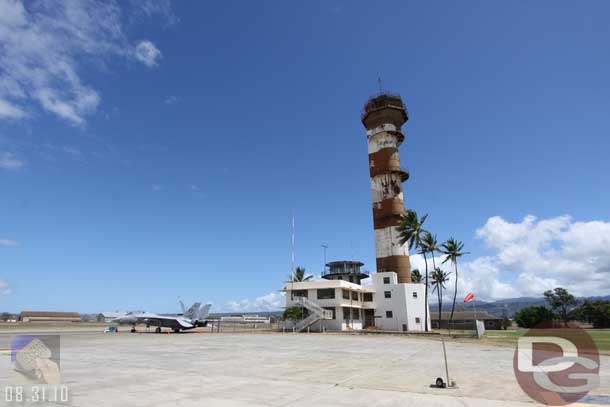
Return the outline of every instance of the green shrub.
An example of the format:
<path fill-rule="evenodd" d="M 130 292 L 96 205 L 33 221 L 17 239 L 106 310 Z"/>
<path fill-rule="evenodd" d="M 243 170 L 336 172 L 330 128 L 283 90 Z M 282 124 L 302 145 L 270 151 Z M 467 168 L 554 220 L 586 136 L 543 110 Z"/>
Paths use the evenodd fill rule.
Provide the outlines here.
<path fill-rule="evenodd" d="M 527 328 L 531 328 L 543 322 L 547 321 L 551 321 L 555 318 L 555 314 L 550 310 L 542 306 L 530 306 L 521 309 L 515 313 L 515 320 L 519 327 Z"/>

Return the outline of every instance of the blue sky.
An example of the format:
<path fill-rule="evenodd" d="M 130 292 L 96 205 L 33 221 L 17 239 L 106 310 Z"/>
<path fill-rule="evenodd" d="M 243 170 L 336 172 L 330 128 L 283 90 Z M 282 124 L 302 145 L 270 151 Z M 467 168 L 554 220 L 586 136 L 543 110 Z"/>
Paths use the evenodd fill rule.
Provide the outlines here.
<path fill-rule="evenodd" d="M 608 2 L 469 3 L 363 2 L 105 2 L 103 7 L 92 1 L 59 4 L 0 0 L 0 289 L 0 310 L 44 309 L 90 311 L 132 308 L 173 312 L 177 298 L 212 301 L 218 309 L 270 309 L 281 300 L 275 293 L 290 270 L 290 212 L 296 210 L 296 262 L 315 274 L 322 270 L 322 243 L 328 243 L 328 260 L 359 258 L 374 272 L 374 247 L 365 131 L 359 121 L 363 103 L 378 90 L 378 74 L 385 90 L 401 93 L 410 113 L 400 157 L 412 176 L 405 186 L 406 206 L 430 215 L 427 226 L 442 239 L 452 236 L 464 241 L 471 254 L 464 259 L 465 279 L 460 291 L 474 291 L 483 299 L 535 294 L 558 283 L 580 294 L 607 293 L 610 274 L 609 172 L 610 96 Z"/>

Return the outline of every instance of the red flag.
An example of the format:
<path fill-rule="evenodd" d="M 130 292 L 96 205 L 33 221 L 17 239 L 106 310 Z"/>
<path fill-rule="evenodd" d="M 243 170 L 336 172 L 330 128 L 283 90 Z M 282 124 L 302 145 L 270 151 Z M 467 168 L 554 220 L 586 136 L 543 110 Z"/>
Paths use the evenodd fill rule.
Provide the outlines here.
<path fill-rule="evenodd" d="M 473 293 L 469 293 L 464 299 L 464 303 L 471 301 L 474 297 L 474 294 Z"/>

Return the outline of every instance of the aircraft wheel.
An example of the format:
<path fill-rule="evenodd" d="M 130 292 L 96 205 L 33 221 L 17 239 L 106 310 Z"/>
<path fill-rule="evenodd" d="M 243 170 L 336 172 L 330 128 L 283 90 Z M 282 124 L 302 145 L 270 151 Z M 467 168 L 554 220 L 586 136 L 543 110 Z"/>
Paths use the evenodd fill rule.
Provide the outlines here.
<path fill-rule="evenodd" d="M 155 331 L 157 333 L 161 333 L 161 327 L 157 327 Z"/>
<path fill-rule="evenodd" d="M 135 327 L 131 329 L 130 332 L 132 333 L 136 333 L 136 331 Z"/>

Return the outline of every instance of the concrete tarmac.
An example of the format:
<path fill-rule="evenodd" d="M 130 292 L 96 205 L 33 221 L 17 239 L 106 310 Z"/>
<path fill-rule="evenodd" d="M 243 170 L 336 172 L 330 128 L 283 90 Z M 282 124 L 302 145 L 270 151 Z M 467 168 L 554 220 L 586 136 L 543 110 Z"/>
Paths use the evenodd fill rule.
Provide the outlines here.
<path fill-rule="evenodd" d="M 209 406 L 237 407 L 276 406 L 347 406 L 351 407 L 368 406 L 531 406 L 535 404 L 520 389 L 513 375 L 513 348 L 484 346 L 474 343 L 447 342 L 450 376 L 459 385 L 455 390 L 430 388 L 436 377 L 444 376 L 441 342 L 431 339 L 395 336 L 367 335 L 269 333 L 265 334 L 244 334 L 188 333 L 176 334 L 132 333 L 104 334 L 93 331 L 68 331 L 61 336 L 61 380 L 68 387 L 69 401 L 61 404 L 72 406 Z M 14 385 L 15 374 L 12 370 L 9 355 L 0 355 L 0 382 L 3 387 Z M 610 358 L 606 356 L 602 358 L 601 383 L 595 394 L 610 395 Z M 0 348 L 5 349 L 13 332 L 0 334 Z M 17 405 L 6 401 L 2 396 L 0 405 Z M 19 405 L 43 405 L 38 402 Z"/>

